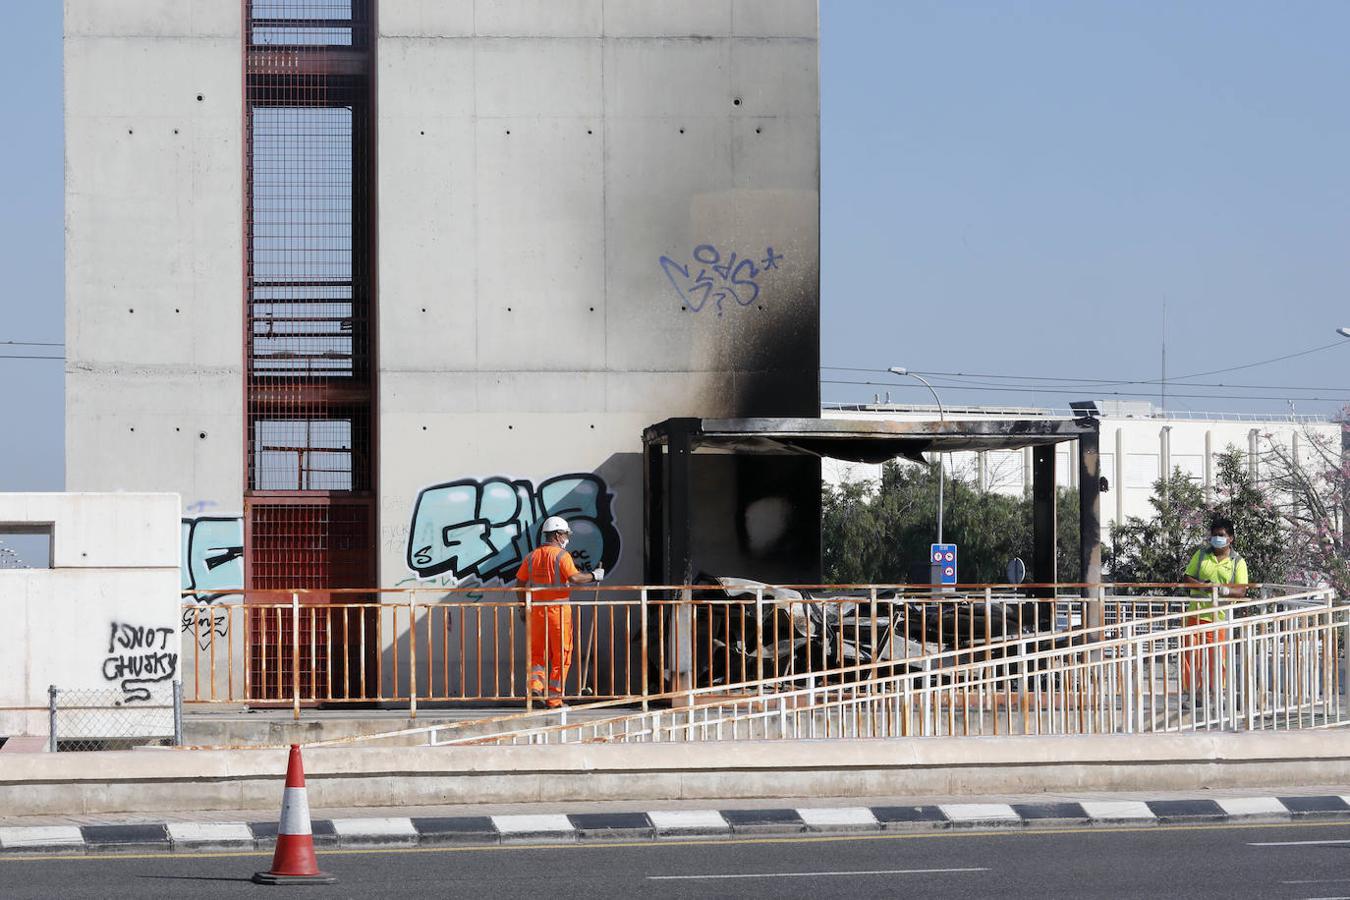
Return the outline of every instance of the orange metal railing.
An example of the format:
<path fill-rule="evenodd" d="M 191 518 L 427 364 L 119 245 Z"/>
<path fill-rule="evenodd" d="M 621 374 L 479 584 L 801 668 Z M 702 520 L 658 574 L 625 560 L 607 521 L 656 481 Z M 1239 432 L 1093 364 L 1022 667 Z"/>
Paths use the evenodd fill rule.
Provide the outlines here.
<path fill-rule="evenodd" d="M 609 700 L 643 703 L 681 691 L 741 691 L 744 684 L 813 676 L 838 681 L 850 666 L 875 664 L 907 669 L 943 652 L 960 662 L 997 658 L 1010 645 L 1046 650 L 1084 640 L 1083 628 L 1151 618 L 1183 609 L 1188 599 L 1173 585 L 961 586 L 954 590 L 912 585 L 842 585 L 801 588 L 729 582 L 719 585 L 608 587 L 573 591 L 571 631 L 572 661 L 562 692 L 569 703 Z M 419 705 L 530 705 L 525 682 L 533 635 L 524 623 L 537 604 L 529 589 L 430 588 L 322 592 L 242 592 L 216 597 L 188 594 L 183 607 L 183 678 L 185 703 L 292 707 L 298 717 L 303 707 L 361 704 L 406 705 L 415 716 Z"/>

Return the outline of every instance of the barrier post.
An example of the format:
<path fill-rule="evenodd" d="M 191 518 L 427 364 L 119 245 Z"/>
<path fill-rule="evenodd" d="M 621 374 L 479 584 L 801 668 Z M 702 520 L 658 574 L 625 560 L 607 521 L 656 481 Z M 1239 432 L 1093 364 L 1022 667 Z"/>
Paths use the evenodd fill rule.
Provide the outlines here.
<path fill-rule="evenodd" d="M 415 590 L 409 592 L 409 659 L 410 673 L 409 677 L 410 699 L 410 718 L 415 720 L 417 716 L 417 667 L 416 594 Z M 397 634 L 393 637 L 397 642 Z"/>
<path fill-rule="evenodd" d="M 298 592 L 292 592 L 292 683 L 293 705 L 293 718 L 298 721 L 300 717 L 300 623 L 299 597 Z"/>
<path fill-rule="evenodd" d="M 525 644 L 526 700 L 526 710 L 533 710 L 533 694 L 531 690 L 530 671 L 531 671 L 532 653 L 531 621 L 532 617 L 532 589 L 526 589 L 524 599 Z"/>
<path fill-rule="evenodd" d="M 764 647 L 763 634 L 764 630 L 763 601 L 763 586 L 756 588 L 755 600 L 756 634 L 757 680 L 758 684 L 757 691 L 757 696 L 764 696 Z"/>
<path fill-rule="evenodd" d="M 649 708 L 649 661 L 648 638 L 648 590 L 645 586 L 640 592 L 640 658 L 641 672 L 642 710 L 646 712 Z"/>
<path fill-rule="evenodd" d="M 48 690 L 49 698 L 49 752 L 55 753 L 58 749 L 57 712 L 58 702 L 58 688 L 54 685 L 50 685 Z"/>

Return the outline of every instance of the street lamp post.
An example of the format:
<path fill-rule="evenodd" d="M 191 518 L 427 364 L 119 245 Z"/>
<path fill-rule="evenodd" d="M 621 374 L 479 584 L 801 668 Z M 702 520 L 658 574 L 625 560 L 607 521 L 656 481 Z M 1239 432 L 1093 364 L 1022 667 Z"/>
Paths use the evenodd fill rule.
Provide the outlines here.
<path fill-rule="evenodd" d="M 939 449 L 938 458 L 939 478 L 937 512 L 937 543 L 943 543 L 943 525 L 945 478 L 945 468 L 943 454 Z M 932 394 L 938 406 L 940 421 L 945 424 L 945 413 L 940 398 L 934 388 L 926 379 L 904 367 L 891 367 L 888 371 L 894 375 L 913 377 L 923 384 Z"/>

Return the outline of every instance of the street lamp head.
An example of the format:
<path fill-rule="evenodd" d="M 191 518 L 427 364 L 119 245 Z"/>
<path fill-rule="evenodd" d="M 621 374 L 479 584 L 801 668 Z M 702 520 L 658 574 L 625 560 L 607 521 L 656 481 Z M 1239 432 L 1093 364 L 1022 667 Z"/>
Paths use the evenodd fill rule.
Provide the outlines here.
<path fill-rule="evenodd" d="M 893 374 L 900 376 L 904 376 L 909 374 L 909 370 L 904 367 L 891 367 L 887 370 Z"/>
<path fill-rule="evenodd" d="M 1343 337 L 1350 338 L 1350 327 L 1341 327 L 1337 329 L 1337 333 Z"/>

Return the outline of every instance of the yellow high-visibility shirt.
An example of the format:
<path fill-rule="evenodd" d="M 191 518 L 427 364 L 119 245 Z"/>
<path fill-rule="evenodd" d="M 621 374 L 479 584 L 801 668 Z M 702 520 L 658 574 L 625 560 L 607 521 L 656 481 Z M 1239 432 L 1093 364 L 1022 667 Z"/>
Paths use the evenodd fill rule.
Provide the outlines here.
<path fill-rule="evenodd" d="M 1206 583 L 1226 585 L 1245 585 L 1249 583 L 1247 562 L 1233 550 L 1221 561 L 1211 548 L 1202 548 L 1195 552 L 1185 570 L 1186 574 Z M 1188 610 L 1201 611 L 1197 617 L 1209 621 L 1227 619 L 1227 612 L 1215 607 L 1213 593 L 1196 591 L 1193 595 L 1199 598 L 1188 604 Z"/>

